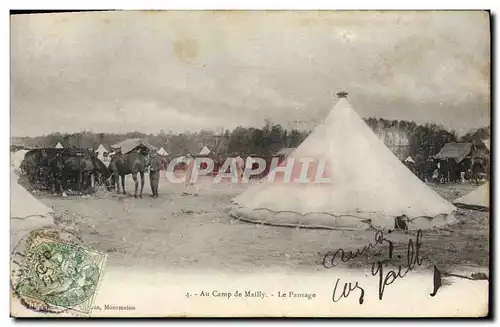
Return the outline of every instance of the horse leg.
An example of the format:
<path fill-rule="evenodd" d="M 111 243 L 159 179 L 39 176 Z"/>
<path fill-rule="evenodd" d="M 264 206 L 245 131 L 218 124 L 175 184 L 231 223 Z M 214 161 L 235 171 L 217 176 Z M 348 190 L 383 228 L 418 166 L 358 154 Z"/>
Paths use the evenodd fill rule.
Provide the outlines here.
<path fill-rule="evenodd" d="M 77 175 L 77 184 L 78 194 L 81 194 L 82 192 L 82 182 L 84 175 L 83 177 L 83 172 L 80 171 Z"/>
<path fill-rule="evenodd" d="M 63 187 L 63 183 L 62 178 L 63 180 L 63 175 L 61 175 L 63 174 L 59 175 L 57 179 L 58 189 L 61 194 L 64 192 Z"/>
<path fill-rule="evenodd" d="M 87 190 L 87 175 L 86 173 L 82 171 L 81 174 L 81 192 L 82 194 L 86 194 Z"/>
<path fill-rule="evenodd" d="M 115 187 L 115 190 L 117 194 L 120 194 L 120 177 L 116 171 L 114 174 L 113 172 L 113 183 Z"/>
<path fill-rule="evenodd" d="M 125 175 L 121 175 L 120 177 L 121 177 L 122 188 L 124 196 L 126 193 L 127 195 L 125 188 Z"/>
<path fill-rule="evenodd" d="M 140 197 L 141 199 L 143 196 L 143 190 L 145 182 L 144 180 L 145 176 L 144 171 L 140 171 L 141 184 Z"/>
<path fill-rule="evenodd" d="M 60 186 L 61 184 L 61 176 L 57 175 L 56 177 L 55 175 L 54 182 L 54 193 L 59 193 L 61 188 Z"/>
<path fill-rule="evenodd" d="M 53 195 L 56 191 L 55 178 L 55 173 L 51 173 L 53 174 L 49 175 L 49 181 L 50 191 Z"/>
<path fill-rule="evenodd" d="M 92 185 L 92 174 L 89 172 L 88 171 L 85 175 L 85 191 L 87 194 L 91 192 L 90 191 L 89 189 Z"/>
<path fill-rule="evenodd" d="M 135 173 L 132 173 L 132 176 L 135 184 L 134 197 L 135 198 L 137 198 L 138 184 L 137 176 L 137 172 L 133 172 Z"/>
<path fill-rule="evenodd" d="M 64 193 L 64 189 L 67 188 L 67 178 L 65 174 L 64 173 L 61 175 L 60 184 L 61 194 Z"/>

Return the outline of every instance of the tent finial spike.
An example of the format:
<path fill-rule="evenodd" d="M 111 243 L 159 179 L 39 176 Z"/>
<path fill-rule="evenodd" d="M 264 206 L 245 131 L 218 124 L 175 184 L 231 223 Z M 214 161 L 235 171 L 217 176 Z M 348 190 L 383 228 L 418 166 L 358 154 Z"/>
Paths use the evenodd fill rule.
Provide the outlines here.
<path fill-rule="evenodd" d="M 337 97 L 340 98 L 347 98 L 348 92 L 343 91 L 339 91 L 341 92 L 336 93 Z"/>

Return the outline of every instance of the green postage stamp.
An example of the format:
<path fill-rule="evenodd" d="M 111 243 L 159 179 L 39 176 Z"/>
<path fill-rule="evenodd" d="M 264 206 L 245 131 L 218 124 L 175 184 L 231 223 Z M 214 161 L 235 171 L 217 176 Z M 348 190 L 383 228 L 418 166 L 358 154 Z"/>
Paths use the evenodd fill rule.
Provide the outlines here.
<path fill-rule="evenodd" d="M 15 291 L 20 298 L 31 303 L 35 302 L 48 308 L 68 309 L 86 314 L 90 314 L 93 303 L 106 259 L 106 254 L 85 248 L 79 245 L 68 243 L 45 237 L 36 237 L 24 253 L 24 261 L 19 275 L 18 282 L 14 285 Z"/>

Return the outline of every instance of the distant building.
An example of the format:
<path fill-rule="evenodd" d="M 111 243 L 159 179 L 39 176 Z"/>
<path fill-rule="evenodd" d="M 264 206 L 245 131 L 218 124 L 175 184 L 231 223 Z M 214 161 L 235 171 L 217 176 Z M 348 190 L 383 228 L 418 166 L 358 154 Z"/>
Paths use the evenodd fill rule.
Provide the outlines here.
<path fill-rule="evenodd" d="M 441 160 L 453 159 L 457 164 L 465 160 L 469 161 L 478 158 L 489 161 L 489 157 L 490 153 L 489 150 L 484 143 L 480 142 L 476 142 L 472 143 L 466 142 L 459 143 L 455 142 L 452 142 L 445 144 L 438 154 L 435 155 L 435 158 Z"/>
<path fill-rule="evenodd" d="M 132 151 L 134 151 L 138 150 L 145 154 L 147 154 L 151 151 L 157 151 L 157 148 L 146 141 L 140 138 L 134 138 L 130 139 L 127 139 L 111 146 L 111 149 L 114 151 L 120 150 L 122 154 L 126 154 Z"/>

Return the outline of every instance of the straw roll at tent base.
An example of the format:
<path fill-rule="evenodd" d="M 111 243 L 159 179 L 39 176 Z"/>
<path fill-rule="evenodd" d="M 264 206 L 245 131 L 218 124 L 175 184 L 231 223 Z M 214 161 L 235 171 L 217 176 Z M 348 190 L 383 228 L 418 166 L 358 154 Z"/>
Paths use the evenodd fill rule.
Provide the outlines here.
<path fill-rule="evenodd" d="M 454 204 L 458 207 L 477 210 L 482 211 L 489 211 L 489 186 L 490 188 L 489 181 L 473 191 L 462 197 L 454 201 Z"/>
<path fill-rule="evenodd" d="M 310 228 L 343 229 L 360 230 L 373 228 L 382 229 L 392 229 L 399 227 L 411 230 L 439 227 L 456 222 L 454 215 L 455 207 L 442 198 L 414 175 L 378 138 L 357 114 L 353 110 L 344 93 L 339 93 L 339 100 L 328 116 L 285 161 L 284 166 L 291 160 L 314 158 L 318 161 L 322 158 L 326 159 L 327 165 L 326 174 L 330 181 L 325 184 L 277 181 L 271 182 L 264 179 L 248 188 L 245 192 L 233 199 L 233 204 L 229 213 L 233 217 L 246 221 L 264 224 Z M 291 175 L 296 177 L 299 171 L 294 166 Z"/>

